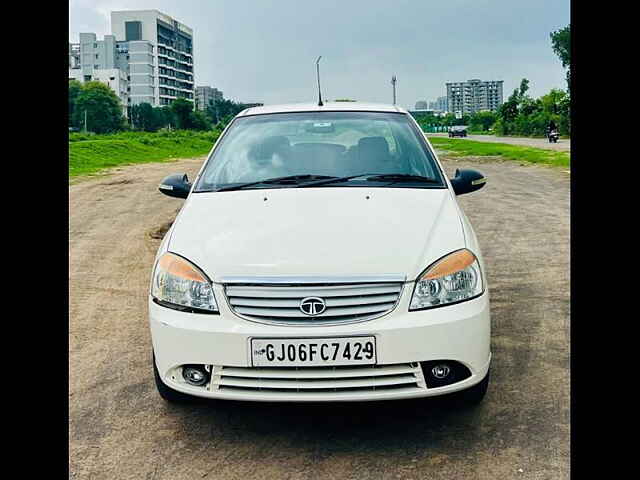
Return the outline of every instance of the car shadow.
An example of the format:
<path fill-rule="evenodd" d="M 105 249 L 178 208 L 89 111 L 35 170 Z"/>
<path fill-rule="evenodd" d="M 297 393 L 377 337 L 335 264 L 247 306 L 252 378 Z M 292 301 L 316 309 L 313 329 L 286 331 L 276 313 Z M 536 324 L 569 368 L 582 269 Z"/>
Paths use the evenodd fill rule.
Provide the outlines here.
<path fill-rule="evenodd" d="M 226 440 L 233 443 L 264 441 L 276 443 L 288 442 L 293 438 L 305 445 L 326 448 L 327 452 L 344 453 L 363 451 L 389 452 L 389 448 L 418 451 L 427 448 L 446 448 L 451 446 L 451 433 L 463 431 L 467 447 L 471 447 L 475 441 L 480 441 L 483 419 L 484 403 L 475 407 L 463 406 L 447 396 L 423 399 L 366 402 L 322 403 L 279 403 L 197 400 L 189 404 L 167 406 L 167 413 L 183 423 L 184 430 L 194 443 L 201 444 L 215 439 L 217 444 Z"/>

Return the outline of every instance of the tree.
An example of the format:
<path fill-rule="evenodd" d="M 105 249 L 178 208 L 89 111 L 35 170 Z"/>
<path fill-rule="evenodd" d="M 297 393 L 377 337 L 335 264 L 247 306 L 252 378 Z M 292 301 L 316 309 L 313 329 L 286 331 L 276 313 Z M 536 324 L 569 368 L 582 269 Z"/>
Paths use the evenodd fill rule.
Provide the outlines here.
<path fill-rule="evenodd" d="M 193 104 L 187 100 L 183 98 L 178 98 L 172 102 L 170 107 L 175 119 L 177 129 L 192 129 L 192 120 L 191 115 L 193 111 Z"/>
<path fill-rule="evenodd" d="M 137 105 L 133 105 L 130 110 L 130 119 L 134 128 L 145 131 L 154 132 L 164 126 L 159 108 L 154 108 L 150 103 L 142 103 Z"/>
<path fill-rule="evenodd" d="M 230 119 L 248 107 L 248 105 L 243 103 L 237 102 L 227 99 L 218 99 L 214 101 L 211 101 L 207 108 L 207 114 L 212 120 L 215 123 L 219 126 L 226 125 Z"/>
<path fill-rule="evenodd" d="M 74 123 L 74 112 L 77 99 L 81 92 L 82 88 L 82 84 L 74 79 L 69 81 L 68 90 L 68 96 L 69 126 L 73 126 L 77 127 L 78 125 Z"/>
<path fill-rule="evenodd" d="M 524 100 L 526 97 L 526 93 L 529 89 L 529 80 L 525 78 L 523 78 L 520 84 L 518 97 L 520 101 Z"/>
<path fill-rule="evenodd" d="M 165 106 L 161 107 L 157 107 L 153 109 L 157 117 L 158 122 L 161 127 L 173 126 L 174 128 L 176 125 L 174 115 L 170 106 Z"/>
<path fill-rule="evenodd" d="M 571 55 L 570 44 L 570 24 L 567 27 L 550 33 L 553 50 L 560 59 L 564 68 L 570 67 L 570 59 Z"/>
<path fill-rule="evenodd" d="M 571 39 L 570 30 L 570 24 L 567 27 L 550 33 L 553 51 L 554 51 L 561 61 L 564 68 L 567 68 L 566 76 L 568 89 L 570 90 L 570 68 L 571 52 L 570 43 Z"/>
<path fill-rule="evenodd" d="M 498 115 L 504 124 L 513 121 L 516 117 L 518 113 L 519 98 L 518 94 L 518 90 L 514 90 L 512 94 L 500 107 L 498 111 Z"/>
<path fill-rule="evenodd" d="M 549 114 L 557 115 L 561 115 L 568 112 L 564 112 L 566 105 L 565 99 L 567 98 L 567 93 L 561 90 L 557 89 L 552 89 L 549 93 L 541 97 L 540 100 L 542 107 L 543 111 Z"/>
<path fill-rule="evenodd" d="M 542 111 L 542 107 L 540 99 L 533 99 L 527 96 L 521 100 L 519 111 L 521 115 L 528 116 L 540 111 Z"/>
<path fill-rule="evenodd" d="M 86 83 L 82 86 L 75 103 L 73 120 L 75 125 L 81 126 L 85 126 L 85 114 L 86 118 L 87 130 L 97 133 L 108 133 L 120 130 L 123 126 L 124 122 L 124 118 L 122 114 L 122 107 L 119 99 L 110 87 L 98 81 L 92 81 Z"/>
<path fill-rule="evenodd" d="M 489 111 L 481 111 L 483 112 L 478 112 L 471 116 L 470 121 L 469 128 L 472 130 L 476 130 L 487 131 L 493 126 L 497 119 L 497 114 L 493 112 Z"/>
<path fill-rule="evenodd" d="M 181 129 L 207 130 L 211 128 L 211 123 L 203 112 L 193 110 L 193 104 L 185 99 L 179 98 L 172 103 L 170 108 L 175 122 L 176 128 Z"/>
<path fill-rule="evenodd" d="M 192 116 L 191 121 L 191 128 L 198 130 L 209 130 L 211 127 L 211 123 L 207 116 L 203 112 L 199 111 L 191 112 Z"/>

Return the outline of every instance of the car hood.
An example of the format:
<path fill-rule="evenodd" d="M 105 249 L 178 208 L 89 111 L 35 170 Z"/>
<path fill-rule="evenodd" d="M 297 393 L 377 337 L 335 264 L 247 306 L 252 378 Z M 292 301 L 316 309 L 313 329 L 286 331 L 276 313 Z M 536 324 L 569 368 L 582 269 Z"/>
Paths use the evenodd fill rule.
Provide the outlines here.
<path fill-rule="evenodd" d="M 449 190 L 443 189 L 333 187 L 298 189 L 294 188 L 195 193 L 189 196 L 176 220 L 167 250 L 187 258 L 200 268 L 215 282 L 226 276 L 354 276 L 396 274 L 412 281 L 431 263 L 446 254 L 466 246 L 458 208 Z"/>

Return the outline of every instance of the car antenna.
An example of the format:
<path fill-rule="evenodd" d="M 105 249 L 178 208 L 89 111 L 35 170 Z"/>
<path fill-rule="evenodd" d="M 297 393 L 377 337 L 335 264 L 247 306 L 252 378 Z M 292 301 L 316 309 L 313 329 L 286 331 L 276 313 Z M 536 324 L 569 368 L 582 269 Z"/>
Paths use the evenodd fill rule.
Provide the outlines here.
<path fill-rule="evenodd" d="M 394 74 L 391 79 L 391 83 L 393 87 L 393 105 L 396 105 L 396 87 L 397 79 L 395 75 L 396 74 Z"/>
<path fill-rule="evenodd" d="M 323 104 L 321 94 L 320 84 L 319 67 L 319 62 L 322 57 L 320 56 L 319 56 L 316 62 L 317 72 L 318 91 L 319 99 L 318 106 L 323 106 Z"/>

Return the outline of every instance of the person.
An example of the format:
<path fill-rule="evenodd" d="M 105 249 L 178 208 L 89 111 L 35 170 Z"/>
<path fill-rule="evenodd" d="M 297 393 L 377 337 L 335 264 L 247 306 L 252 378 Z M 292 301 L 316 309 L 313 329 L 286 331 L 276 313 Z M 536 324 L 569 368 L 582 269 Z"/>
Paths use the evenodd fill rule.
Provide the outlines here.
<path fill-rule="evenodd" d="M 552 120 L 550 120 L 548 128 L 548 133 L 550 133 L 557 130 L 557 127 L 554 121 Z"/>

